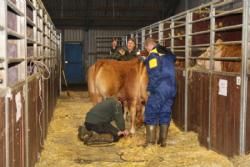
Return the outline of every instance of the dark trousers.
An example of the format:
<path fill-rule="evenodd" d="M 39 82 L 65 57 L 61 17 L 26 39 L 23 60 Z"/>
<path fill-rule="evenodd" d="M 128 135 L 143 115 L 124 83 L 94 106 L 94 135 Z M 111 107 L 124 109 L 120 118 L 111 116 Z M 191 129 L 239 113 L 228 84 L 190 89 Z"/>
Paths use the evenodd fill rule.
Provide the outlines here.
<path fill-rule="evenodd" d="M 85 125 L 86 129 L 90 131 L 94 131 L 100 134 L 105 133 L 111 134 L 112 135 L 115 142 L 119 140 L 120 138 L 117 134 L 119 130 L 111 124 L 109 123 L 91 124 L 93 123 L 91 123 L 85 122 Z"/>

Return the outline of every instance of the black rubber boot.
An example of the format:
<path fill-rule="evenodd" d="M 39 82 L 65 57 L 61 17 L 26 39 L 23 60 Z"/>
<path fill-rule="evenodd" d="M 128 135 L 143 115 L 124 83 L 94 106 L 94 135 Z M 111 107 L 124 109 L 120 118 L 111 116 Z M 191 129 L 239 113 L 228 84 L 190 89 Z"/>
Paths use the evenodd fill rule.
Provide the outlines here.
<path fill-rule="evenodd" d="M 88 131 L 85 126 L 79 126 L 78 131 L 78 136 L 79 140 L 84 141 L 82 142 L 86 142 L 93 134 L 93 132 L 92 131 Z"/>
<path fill-rule="evenodd" d="M 149 145 L 154 145 L 156 142 L 156 126 L 154 125 L 146 125 L 146 141 L 144 145 L 143 146 L 143 147 L 147 147 Z"/>
<path fill-rule="evenodd" d="M 160 144 L 161 147 L 166 147 L 166 143 L 168 132 L 169 125 L 165 125 L 167 124 L 164 125 L 160 125 L 159 136 L 159 138 L 157 144 Z"/>

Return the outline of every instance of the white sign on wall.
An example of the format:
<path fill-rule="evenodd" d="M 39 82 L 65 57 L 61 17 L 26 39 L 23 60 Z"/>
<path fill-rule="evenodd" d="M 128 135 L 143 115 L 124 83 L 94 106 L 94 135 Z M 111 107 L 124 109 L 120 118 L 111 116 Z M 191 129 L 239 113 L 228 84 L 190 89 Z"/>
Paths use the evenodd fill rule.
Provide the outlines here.
<path fill-rule="evenodd" d="M 21 93 L 19 92 L 15 95 L 16 109 L 16 122 L 18 122 L 20 120 L 22 112 L 22 102 Z"/>
<path fill-rule="evenodd" d="M 220 79 L 219 82 L 219 89 L 218 94 L 223 96 L 227 96 L 228 81 L 223 79 Z"/>

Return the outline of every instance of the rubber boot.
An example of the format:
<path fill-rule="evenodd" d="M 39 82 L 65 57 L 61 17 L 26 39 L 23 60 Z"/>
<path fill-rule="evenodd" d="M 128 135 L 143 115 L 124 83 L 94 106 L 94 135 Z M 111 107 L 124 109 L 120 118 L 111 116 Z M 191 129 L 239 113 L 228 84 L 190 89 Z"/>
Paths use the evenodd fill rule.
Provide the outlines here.
<path fill-rule="evenodd" d="M 162 147 L 166 147 L 166 143 L 168 132 L 169 125 L 163 124 L 165 125 L 160 125 L 159 136 L 159 138 L 157 144 L 158 144 Z"/>
<path fill-rule="evenodd" d="M 110 134 L 99 134 L 95 132 L 93 132 L 93 135 L 84 143 L 87 145 L 101 144 L 112 143 L 114 140 L 112 135 Z"/>
<path fill-rule="evenodd" d="M 154 145 L 156 141 L 156 126 L 154 125 L 146 125 L 146 141 L 144 145 L 143 146 L 143 147 L 147 147 L 149 145 Z"/>
<path fill-rule="evenodd" d="M 88 131 L 85 126 L 79 126 L 78 131 L 78 136 L 79 140 L 84 141 L 82 142 L 86 142 L 93 134 L 93 132 L 92 131 Z"/>

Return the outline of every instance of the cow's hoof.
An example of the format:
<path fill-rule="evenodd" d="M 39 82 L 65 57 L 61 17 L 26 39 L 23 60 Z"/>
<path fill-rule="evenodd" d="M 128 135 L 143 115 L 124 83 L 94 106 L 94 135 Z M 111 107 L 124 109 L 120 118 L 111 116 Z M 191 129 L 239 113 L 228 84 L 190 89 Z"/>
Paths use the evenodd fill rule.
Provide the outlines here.
<path fill-rule="evenodd" d="M 130 129 L 130 133 L 131 135 L 135 134 L 135 129 Z"/>

